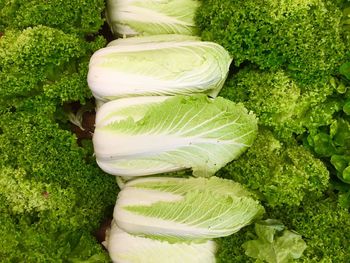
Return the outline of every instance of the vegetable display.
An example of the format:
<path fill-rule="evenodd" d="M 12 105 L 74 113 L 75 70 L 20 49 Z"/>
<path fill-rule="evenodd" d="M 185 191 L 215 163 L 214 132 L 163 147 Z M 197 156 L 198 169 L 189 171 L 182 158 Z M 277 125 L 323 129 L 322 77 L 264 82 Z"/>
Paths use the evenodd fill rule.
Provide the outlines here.
<path fill-rule="evenodd" d="M 119 240 L 123 237 L 143 246 L 153 246 L 160 253 L 148 257 L 149 262 L 160 262 L 162 255 L 170 255 L 178 251 L 178 247 L 197 251 L 198 242 L 203 243 L 205 239 L 216 238 L 231 235 L 261 216 L 264 210 L 239 184 L 218 178 L 204 179 L 159 177 L 143 179 L 133 179 L 137 177 L 191 169 L 195 177 L 209 177 L 250 147 L 256 137 L 257 121 L 254 114 L 247 111 L 244 106 L 219 97 L 215 98 L 222 87 L 227 76 L 232 59 L 223 47 L 212 42 L 204 42 L 195 37 L 175 34 L 159 35 L 162 31 L 151 32 L 156 27 L 141 23 L 138 29 L 144 26 L 153 36 L 114 40 L 93 55 L 89 63 L 88 84 L 98 103 L 96 121 L 93 141 L 96 160 L 101 169 L 108 173 L 121 177 L 116 180 L 121 188 L 114 210 L 112 227 L 106 241 L 108 250 L 114 262 L 143 262 L 142 258 L 150 253 L 146 249 L 143 254 L 126 252 Z M 125 35 L 139 34 L 134 30 L 137 24 L 129 18 L 139 19 L 134 13 L 141 12 L 140 18 L 147 20 L 148 13 L 155 25 L 167 21 L 145 9 L 154 7 L 169 8 L 173 4 L 185 4 L 180 1 L 156 2 L 109 1 L 107 11 L 112 30 Z M 202 256 L 204 262 L 215 262 L 212 249 L 206 247 L 207 251 Z M 176 262 L 179 260 L 173 257 L 166 261 Z M 136 4 L 140 4 L 142 8 L 134 8 Z M 183 254 L 184 260 L 191 254 Z"/>
<path fill-rule="evenodd" d="M 349 262 L 350 258 L 350 31 L 350 0 L 128 0 L 46 1 L 0 0 L 0 262 L 76 262 L 159 263 L 201 262 L 234 263 Z"/>
<path fill-rule="evenodd" d="M 66 33 L 78 35 L 82 37 L 92 34 L 96 34 L 104 23 L 103 19 L 101 19 L 101 13 L 105 8 L 103 0 L 87 0 L 83 1 L 79 0 L 64 1 L 60 0 L 52 0 L 48 1 L 34 0 L 29 1 L 23 0 L 0 0 L 0 30 L 2 33 L 4 29 L 17 29 L 21 30 L 39 25 L 44 25 L 53 28 L 59 29 Z"/>
<path fill-rule="evenodd" d="M 246 61 L 253 63 L 262 69 L 276 69 L 283 68 L 299 82 L 305 84 L 310 84 L 327 80 L 330 74 L 335 73 L 340 65 L 339 62 L 344 58 L 348 45 L 342 36 L 342 11 L 339 7 L 338 1 L 322 0 L 271 0 L 263 1 L 249 0 L 245 1 L 217 0 L 203 0 L 196 17 L 196 21 L 201 33 L 202 39 L 208 41 L 215 41 L 227 49 L 234 58 L 234 62 L 237 66 Z"/>
<path fill-rule="evenodd" d="M 105 45 L 105 40 L 101 35 L 86 41 L 83 27 L 78 27 L 76 21 L 69 19 L 77 12 L 86 19 L 81 23 L 91 24 L 86 32 L 96 33 L 103 21 L 100 16 L 100 11 L 104 8 L 101 1 L 74 1 L 70 2 L 54 1 L 45 2 L 41 1 L 0 1 L 0 56 L 0 220 L 0 262 L 75 262 L 79 261 L 94 262 L 108 262 L 109 258 L 93 234 L 113 207 L 117 190 L 114 177 L 107 175 L 100 170 L 92 157 L 93 151 L 91 141 L 78 139 L 70 130 L 71 127 L 66 112 L 70 111 L 72 101 L 86 103 L 91 96 L 86 81 L 89 59 L 93 52 Z M 38 10 L 46 10 L 45 17 L 42 12 Z"/>
<path fill-rule="evenodd" d="M 110 42 L 107 47 L 96 52 L 90 60 L 88 82 L 95 97 L 99 101 L 93 138 L 96 160 L 101 169 L 108 173 L 124 177 L 118 180 L 118 184 L 121 188 L 114 210 L 112 227 L 105 243 L 114 262 L 141 262 L 144 255 L 126 252 L 120 240 L 124 238 L 142 246 L 152 246 L 160 252 L 147 258 L 152 262 L 160 262 L 162 255 L 171 255 L 182 249 L 184 258 L 193 256 L 185 250 L 197 251 L 204 248 L 208 250 L 202 256 L 204 262 L 214 262 L 213 249 L 207 246 L 199 246 L 198 242 L 208 244 L 205 240 L 233 234 L 263 214 L 264 210 L 239 184 L 214 177 L 210 179 L 176 178 L 163 177 L 131 180 L 135 177 L 158 174 L 191 169 L 194 176 L 209 177 L 229 162 L 235 159 L 253 143 L 257 130 L 257 121 L 254 114 L 250 113 L 241 105 L 219 97 L 210 100 L 206 94 L 215 97 L 220 90 L 226 78 L 231 59 L 225 50 L 218 45 L 208 42 L 202 42 L 195 38 L 179 35 L 165 35 L 117 40 Z M 176 257 L 169 260 L 175 262 L 179 261 Z M 125 66 L 131 60 L 130 69 Z M 140 75 L 129 73 L 131 69 Z M 132 180 L 125 184 L 120 181 Z M 148 255 L 147 249 L 142 253 Z"/>

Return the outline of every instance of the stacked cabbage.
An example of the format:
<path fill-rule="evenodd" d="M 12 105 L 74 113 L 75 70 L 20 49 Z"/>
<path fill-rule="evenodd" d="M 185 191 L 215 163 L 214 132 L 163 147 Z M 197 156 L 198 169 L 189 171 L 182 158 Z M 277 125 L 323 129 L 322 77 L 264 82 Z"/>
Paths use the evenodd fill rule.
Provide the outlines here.
<path fill-rule="evenodd" d="M 257 131 L 257 118 L 241 105 L 217 96 L 227 76 L 232 59 L 224 48 L 217 44 L 203 41 L 192 35 L 195 31 L 193 17 L 199 1 L 187 0 L 161 1 L 134 1 L 108 0 L 107 16 L 114 34 L 138 36 L 130 38 L 114 40 L 93 55 L 89 65 L 88 83 L 98 103 L 95 130 L 93 140 L 97 163 L 105 172 L 115 175 L 127 184 L 119 184 L 122 189 L 118 196 L 111 225 L 105 243 L 113 261 L 122 263 L 141 262 L 171 262 L 175 263 L 190 262 L 215 262 L 216 245 L 212 239 L 233 234 L 263 214 L 264 208 L 238 183 L 211 176 L 229 162 L 239 157 L 254 141 Z M 160 174 L 190 169 L 195 177 L 170 178 Z M 180 5 L 184 11 L 178 13 Z"/>

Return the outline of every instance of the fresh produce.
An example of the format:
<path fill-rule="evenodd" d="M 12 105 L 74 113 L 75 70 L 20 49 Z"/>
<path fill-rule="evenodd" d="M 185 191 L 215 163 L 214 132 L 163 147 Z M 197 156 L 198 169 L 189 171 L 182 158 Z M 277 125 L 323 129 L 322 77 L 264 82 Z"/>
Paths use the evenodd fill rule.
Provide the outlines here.
<path fill-rule="evenodd" d="M 55 101 L 43 96 L 39 96 L 31 98 L 24 99 L 8 112 L 2 112 L 0 119 L 1 134 L 0 139 L 0 186 L 1 190 L 0 199 L 0 231 L 1 239 L 0 258 L 11 261 L 42 262 L 57 262 L 61 260 L 87 260 L 92 257 L 107 260 L 107 255 L 103 251 L 91 233 L 97 229 L 101 220 L 108 214 L 108 208 L 113 206 L 117 190 L 115 184 L 115 180 L 100 171 L 91 157 L 92 149 L 88 142 L 84 142 L 85 147 L 80 147 L 77 143 L 77 138 L 67 129 L 60 128 L 59 124 L 65 126 L 65 123 L 57 119 L 57 112 L 59 108 Z"/>
<path fill-rule="evenodd" d="M 276 218 L 282 218 L 284 224 L 288 229 L 292 229 L 302 236 L 306 242 L 307 247 L 300 262 L 348 262 L 350 253 L 350 244 L 348 232 L 350 229 L 350 215 L 349 211 L 338 204 L 336 197 L 332 195 L 323 197 L 316 200 L 312 199 L 305 199 L 300 206 L 284 207 L 275 208 L 268 212 L 271 217 Z"/>
<path fill-rule="evenodd" d="M 334 113 L 340 109 L 343 100 L 337 90 L 337 85 L 330 83 L 316 82 L 307 86 L 299 85 L 285 70 L 268 70 L 262 71 L 250 66 L 242 69 L 234 76 L 228 80 L 220 95 L 237 102 L 241 102 L 258 116 L 260 124 L 270 128 L 281 138 L 285 140 L 291 139 L 294 134 L 301 134 L 308 130 L 311 132 L 319 127 L 331 124 Z M 333 96 L 340 97 L 334 101 Z"/>
<path fill-rule="evenodd" d="M 261 216 L 264 212 L 263 207 L 254 199 L 250 193 L 239 184 L 229 180 L 221 179 L 217 177 L 205 178 L 186 178 L 152 177 L 150 178 L 138 179 L 128 182 L 123 189 L 119 193 L 113 216 L 115 221 L 118 226 L 129 233 L 161 239 L 169 240 L 173 242 L 179 240 L 200 240 L 231 235 Z"/>
<path fill-rule="evenodd" d="M 0 1 L 0 17 L 9 8 L 13 8 L 12 17 L 0 18 L 0 24 L 11 23 L 11 29 L 7 26 L 0 39 L 0 209 L 0 262 L 7 262 L 93 262 L 109 262 L 108 254 L 101 248 L 93 234 L 105 217 L 111 214 L 117 193 L 115 178 L 107 175 L 100 170 L 92 157 L 93 151 L 91 141 L 79 140 L 71 131 L 67 113 L 72 111 L 70 102 L 86 103 L 91 96 L 86 81 L 89 58 L 95 50 L 105 45 L 105 40 L 100 36 L 87 40 L 74 21 L 64 20 L 63 14 L 59 17 L 63 23 L 54 28 L 49 23 L 53 18 L 48 10 L 45 17 L 41 11 L 39 16 L 45 18 L 44 25 L 34 26 L 35 17 L 31 15 L 29 6 L 38 7 L 38 1 L 22 1 L 27 8 L 21 8 L 19 1 Z M 13 20 L 15 10 L 18 15 L 25 12 L 34 21 L 31 28 L 21 29 Z M 60 2 L 60 11 L 72 18 L 78 7 L 72 2 L 64 5 L 63 1 L 55 1 Z M 103 22 L 98 11 L 93 16 L 90 10 L 89 17 L 98 23 L 88 30 L 95 33 Z M 87 1 L 80 5 L 95 10 L 103 10 L 103 5 L 95 1 L 93 6 Z M 53 0 L 45 6 L 53 8 Z M 46 4 L 41 0 L 41 8 Z M 78 31 L 81 33 L 66 33 Z"/>
<path fill-rule="evenodd" d="M 122 262 L 137 263 L 141 262 L 148 263 L 160 262 L 179 263 L 211 263 L 215 262 L 216 245 L 214 241 L 209 240 L 201 242 L 180 242 L 170 243 L 166 241 L 157 240 L 138 236 L 131 235 L 120 229 L 113 221 L 107 236 L 107 240 L 104 244 L 108 250 L 111 258 L 115 262 Z"/>
<path fill-rule="evenodd" d="M 284 143 L 276 138 L 270 130 L 260 128 L 257 138 L 251 148 L 236 161 L 232 162 L 219 171 L 218 175 L 238 182 L 257 192 L 262 200 L 269 206 L 294 205 L 298 206 L 305 199 L 322 196 L 323 192 L 329 187 L 329 173 L 322 161 L 313 156 L 311 152 L 294 142 Z"/>
<path fill-rule="evenodd" d="M 194 20 L 195 13 L 201 1 L 196 0 L 159 0 L 155 1 L 151 0 L 107 0 L 107 19 L 112 31 L 116 35 L 124 35 L 128 36 L 143 35 L 172 34 L 183 34 L 192 35 L 196 33 L 196 28 Z"/>
<path fill-rule="evenodd" d="M 304 146 L 305 146 L 313 150 L 318 157 L 325 159 L 332 170 L 342 182 L 349 184 L 349 190 L 350 188 L 350 116 L 350 90 L 347 88 L 350 83 L 350 77 L 347 72 L 349 71 L 349 64 L 345 63 L 340 67 L 339 72 L 346 78 L 342 78 L 337 84 L 337 92 L 328 98 L 325 104 L 330 106 L 331 110 L 327 110 L 332 113 L 328 119 L 329 119 L 326 125 L 318 125 L 317 129 L 313 130 L 310 134 L 304 136 Z M 350 197 L 347 202 L 348 202 L 350 208 Z"/>
<path fill-rule="evenodd" d="M 72 101 L 82 101 L 91 96 L 86 84 L 87 67 L 90 55 L 95 49 L 99 48 L 105 44 L 105 39 L 98 37 L 95 41 L 87 42 L 73 34 L 67 34 L 60 30 L 44 26 L 38 26 L 20 31 L 18 30 L 8 30 L 0 39 L 0 83 L 1 81 L 0 107 L 6 111 L 9 107 L 15 106 L 26 98 L 37 95 L 60 103 Z"/>
<path fill-rule="evenodd" d="M 121 112 L 114 113 L 111 103 L 118 106 L 118 102 L 110 102 L 103 105 L 97 114 L 97 121 L 93 139 L 96 158 L 98 165 L 105 171 L 113 175 L 126 176 L 138 176 L 155 174 L 186 169 L 192 169 L 194 176 L 209 176 L 213 174 L 226 164 L 236 158 L 250 146 L 255 138 L 257 128 L 255 115 L 247 112 L 243 106 L 222 98 L 210 99 L 203 95 L 195 96 L 174 96 L 160 103 L 156 102 L 150 106 L 141 105 L 138 114 L 145 114 L 137 119 L 133 119 L 135 110 L 129 109 L 126 102 L 123 111 L 124 119 L 109 122 L 105 119 L 121 116 Z M 133 105 L 139 98 L 127 101 Z M 122 100 L 120 106 L 126 101 Z"/>
<path fill-rule="evenodd" d="M 94 116 L 92 95 L 86 82 L 89 60 L 93 52 L 104 47 L 109 40 L 108 48 L 119 48 L 153 46 L 155 50 L 166 44 L 201 42 L 216 42 L 229 52 L 201 50 L 177 49 L 173 56 L 178 58 L 170 69 L 178 73 L 178 69 L 202 70 L 191 82 L 179 80 L 178 85 L 187 84 L 186 94 L 203 93 L 215 97 L 223 85 L 220 95 L 222 101 L 230 100 L 236 105 L 241 105 L 258 118 L 258 135 L 250 148 L 238 158 L 221 168 L 211 179 L 199 178 L 193 180 L 211 180 L 219 176 L 236 181 L 266 208 L 262 219 L 275 218 L 290 231 L 298 234 L 297 245 L 305 242 L 306 247 L 301 256 L 298 250 L 296 262 L 350 262 L 350 223 L 349 142 L 350 16 L 350 0 L 234 0 L 212 0 L 192 1 L 197 10 L 191 16 L 190 26 L 180 35 L 149 36 L 146 30 L 168 30 L 158 24 L 111 20 L 117 28 L 113 33 L 125 36 L 125 32 L 117 32 L 120 28 L 142 32 L 142 37 L 112 40 L 112 35 L 106 22 L 104 1 L 66 1 L 58 0 L 42 1 L 0 0 L 0 250 L 0 262 L 111 262 L 107 252 L 103 250 L 94 235 L 100 224 L 111 218 L 118 191 L 114 176 L 105 175 L 96 165 L 91 141 L 84 139 L 92 137 L 93 123 L 87 125 L 85 116 Z M 262 244 L 262 234 L 252 224 L 243 227 L 236 233 L 213 240 L 217 245 L 215 251 L 212 241 L 180 243 L 182 249 L 176 250 L 176 256 L 195 245 L 208 245 L 209 249 L 196 254 L 210 260 L 225 263 L 249 263 L 258 260 L 267 262 L 281 253 L 276 243 L 282 239 L 284 231 L 276 232 L 273 241 Z M 169 101 L 162 96 L 143 99 L 125 98 L 110 108 L 116 112 L 107 117 L 108 109 L 100 106 L 114 97 L 108 95 L 98 102 L 98 110 L 107 115 L 98 119 L 102 126 L 120 122 L 141 123 L 150 111 Z M 149 239 L 124 232 L 119 227 L 118 237 L 152 242 L 158 248 L 156 255 L 175 240 L 166 237 Z M 163 1 L 153 1 L 145 9 L 168 15 L 176 14 L 189 15 L 190 8 L 176 5 L 173 0 L 166 11 L 154 7 Z M 134 77 L 123 80 L 123 86 L 139 78 L 142 72 L 119 57 L 114 63 L 118 65 L 118 71 L 127 70 Z M 164 72 L 170 60 L 168 54 L 150 56 Z M 168 83 L 159 72 L 147 64 L 147 76 L 158 77 L 157 82 Z M 183 176 L 187 179 L 191 172 L 189 167 L 184 171 L 161 174 L 158 179 L 170 176 Z M 188 83 L 198 83 L 198 76 L 212 88 L 206 89 Z M 133 53 L 133 59 L 143 62 L 145 50 Z M 159 125 L 163 111 L 159 111 L 153 121 Z M 271 247 L 278 248 L 268 257 L 261 251 L 270 251 Z M 222 192 L 221 188 L 213 185 L 208 191 Z M 142 252 L 141 263 L 150 258 L 146 252 Z M 122 178 L 124 188 L 136 181 L 124 182 L 130 178 Z M 201 199 L 209 206 L 217 199 Z M 291 253 L 292 245 L 283 251 L 283 256 Z M 154 85 L 142 79 L 142 83 L 153 89 Z M 196 64 L 204 56 L 212 60 Z M 159 96 L 159 92 L 138 95 Z M 261 244 L 263 249 L 252 246 L 246 244 Z M 129 7 L 137 5 L 136 1 L 129 1 Z M 179 23 L 175 26 L 168 27 L 180 31 Z M 189 154 L 188 162 L 192 162 L 194 154 Z M 146 20 L 145 16 L 137 15 L 138 20 Z M 167 254 L 168 262 L 176 258 Z M 224 201 L 220 198 L 213 206 Z M 185 255 L 178 260 L 184 263 Z M 228 72 L 228 82 L 223 83 Z M 109 243 L 110 252 L 115 248 Z M 184 34 L 196 34 L 201 38 Z M 208 74 L 207 69 L 217 72 Z"/>
<path fill-rule="evenodd" d="M 96 98 L 102 100 L 111 100 L 124 97 L 136 96 L 189 94 L 204 93 L 214 97 L 216 96 L 222 87 L 227 76 L 230 64 L 232 60 L 226 50 L 219 45 L 211 42 L 203 42 L 191 36 L 175 37 L 178 41 L 174 41 L 174 37 L 170 36 L 158 35 L 160 36 L 142 37 L 130 40 L 119 40 L 96 52 L 91 58 L 89 67 L 88 80 L 89 86 Z"/>
<path fill-rule="evenodd" d="M 39 0 L 0 0 L 0 32 L 6 29 L 23 29 L 39 25 L 44 25 L 52 28 L 56 28 L 68 33 L 74 33 L 84 37 L 85 35 L 96 34 L 103 24 L 103 19 L 101 19 L 101 13 L 104 9 L 104 0 L 70 0 L 72 1 L 56 0 L 45 1 Z"/>
<path fill-rule="evenodd" d="M 338 204 L 336 194 L 329 196 L 324 196 L 318 199 L 305 199 L 300 205 L 292 206 L 281 206 L 266 210 L 266 218 L 280 218 L 287 229 L 295 231 L 302 236 L 307 246 L 301 258 L 295 262 L 347 262 L 350 254 L 349 245 L 350 217 L 349 211 Z M 245 255 L 245 251 L 242 244 L 253 239 L 257 239 L 253 224 L 245 228 L 233 235 L 215 240 L 218 244 L 217 262 L 224 263 L 245 263 L 256 262 L 256 260 Z"/>
<path fill-rule="evenodd" d="M 260 3 L 257 9 L 257 1 L 220 1 L 211 0 L 203 2 L 198 12 L 197 20 L 203 39 L 220 43 L 234 56 L 234 64 L 241 66 L 235 69 L 219 95 L 237 102 L 241 102 L 259 118 L 259 131 L 257 139 L 250 149 L 236 161 L 223 168 L 217 175 L 232 179 L 244 185 L 259 196 L 267 211 L 266 218 L 277 218 L 290 229 L 297 231 L 304 239 L 307 245 L 304 255 L 298 260 L 302 262 L 347 262 L 350 257 L 347 232 L 349 228 L 350 187 L 346 182 L 346 160 L 349 155 L 347 148 L 347 103 L 349 96 L 346 63 L 349 59 L 348 11 L 349 1 L 266 1 Z M 254 262 L 244 255 L 243 243 L 251 239 L 252 227 L 220 240 L 217 258 L 219 262 Z"/>
<path fill-rule="evenodd" d="M 347 51 L 348 45 L 348 40 L 344 41 L 342 29 L 342 12 L 336 0 L 257 0 L 236 1 L 228 0 L 203 0 L 197 12 L 196 20 L 202 39 L 206 41 L 213 41 L 218 43 L 228 50 L 234 59 L 234 63 L 238 66 L 247 61 L 252 62 L 262 69 L 285 69 L 301 84 L 311 84 L 315 82 L 327 81 L 330 75 L 336 72 Z"/>
<path fill-rule="evenodd" d="M 282 223 L 277 220 L 268 219 L 266 220 L 255 223 L 255 231 L 258 237 L 258 239 L 245 242 L 243 245 L 246 255 L 255 258 L 264 262 L 273 263 L 287 263 L 292 261 L 301 257 L 303 253 L 306 248 L 305 242 L 300 235 L 296 233 L 285 229 L 285 227 Z"/>

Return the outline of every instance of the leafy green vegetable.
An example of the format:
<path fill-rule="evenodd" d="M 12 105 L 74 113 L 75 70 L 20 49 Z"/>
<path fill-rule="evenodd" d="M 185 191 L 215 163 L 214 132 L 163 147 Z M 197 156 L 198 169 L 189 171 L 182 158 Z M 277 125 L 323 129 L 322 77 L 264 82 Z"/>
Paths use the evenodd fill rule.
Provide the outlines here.
<path fill-rule="evenodd" d="M 200 1 L 196 0 L 174 0 L 176 1 L 162 0 L 155 1 L 149 0 L 144 1 L 136 0 L 107 0 L 107 19 L 113 33 L 115 34 L 132 36 L 137 35 L 177 34 L 184 34 L 191 35 L 196 33 L 196 29 L 194 21 L 194 16 L 196 11 L 200 4 Z"/>
<path fill-rule="evenodd" d="M 261 216 L 264 211 L 263 207 L 256 201 L 252 198 L 250 193 L 237 183 L 215 177 L 208 178 L 167 178 L 163 177 L 157 178 L 153 178 L 137 179 L 127 183 L 118 196 L 114 212 L 114 219 L 119 227 L 130 233 L 138 235 L 144 235 L 155 238 L 170 240 L 173 242 L 177 240 L 185 240 L 206 239 L 229 235 L 238 231 L 243 227 L 249 224 L 255 219 Z"/>
<path fill-rule="evenodd" d="M 202 242 L 179 242 L 173 243 L 136 236 L 131 235 L 118 228 L 116 224 L 112 221 L 111 229 L 108 235 L 109 236 L 105 244 L 113 261 L 116 262 L 121 262 L 119 261 L 134 263 L 143 262 L 148 263 L 161 262 L 188 263 L 215 263 L 215 256 L 216 246 L 215 242 L 210 240 Z"/>
<path fill-rule="evenodd" d="M 47 1 L 35 0 L 28 1 L 24 0 L 0 0 L 0 32 L 5 29 L 23 29 L 39 25 L 45 25 L 50 27 L 59 29 L 67 33 L 75 33 L 80 35 L 84 35 L 96 33 L 103 24 L 103 20 L 101 14 L 104 9 L 104 0 L 74 0 L 70 1 L 54 0 Z"/>
<path fill-rule="evenodd" d="M 347 262 L 350 254 L 349 246 L 350 214 L 347 209 L 343 208 L 338 204 L 338 200 L 336 195 L 324 196 L 316 200 L 312 199 L 304 199 L 300 205 L 290 206 L 280 206 L 267 209 L 266 218 L 279 218 L 288 229 L 292 229 L 302 236 L 307 246 L 302 257 L 297 260 L 297 262 L 313 263 L 326 262 Z M 242 244 L 256 238 L 253 226 L 251 225 L 230 236 L 215 240 L 218 244 L 217 262 L 222 263 L 240 263 L 257 262 L 246 256 Z"/>
<path fill-rule="evenodd" d="M 330 83 L 322 83 L 316 82 L 307 86 L 298 85 L 284 70 L 270 71 L 266 71 L 258 70 L 248 67 L 241 70 L 226 83 L 220 95 L 237 102 L 242 102 L 247 108 L 255 113 L 259 118 L 259 123 L 264 126 L 270 127 L 281 138 L 285 140 L 292 138 L 294 134 L 301 134 L 307 131 L 311 132 L 321 126 L 330 125 L 333 120 L 333 114 L 342 108 L 342 99 L 334 99 L 332 96 L 337 93 L 337 85 Z"/>
<path fill-rule="evenodd" d="M 47 97 L 60 100 L 61 102 L 78 101 L 84 102 L 86 98 L 91 96 L 86 84 L 87 67 L 89 56 L 94 50 L 103 46 L 105 42 L 102 38 L 98 38 L 93 42 L 87 42 L 71 34 L 66 34 L 60 30 L 51 28 L 44 26 L 36 26 L 38 27 L 29 28 L 22 31 L 12 30 L 6 31 L 4 36 L 0 38 L 0 72 L 1 92 L 0 97 L 1 107 L 12 106 L 25 97 L 28 97 L 44 93 Z"/>
<path fill-rule="evenodd" d="M 300 206 L 288 207 L 281 207 L 275 208 L 268 212 L 268 217 L 283 219 L 283 223 L 288 229 L 292 229 L 302 235 L 307 245 L 307 247 L 299 261 L 304 262 L 348 262 L 350 254 L 350 242 L 349 238 L 350 224 L 350 214 L 348 209 L 342 208 L 338 203 L 337 197 L 334 195 L 323 197 L 317 200 L 309 199 L 305 199 Z"/>
<path fill-rule="evenodd" d="M 306 247 L 306 245 L 301 236 L 298 234 L 285 229 L 284 225 L 277 220 L 270 219 L 255 223 L 255 229 L 258 239 L 245 242 L 243 245 L 246 254 L 250 257 L 256 258 L 265 262 L 274 263 L 284 263 L 293 262 L 293 260 L 301 257 Z M 283 231 L 282 234 L 279 232 Z"/>
<path fill-rule="evenodd" d="M 195 176 L 210 176 L 226 164 L 236 158 L 250 146 L 255 138 L 257 127 L 255 116 L 247 112 L 243 106 L 222 98 L 210 99 L 203 95 L 195 96 L 173 96 L 161 103 L 154 103 L 141 119 L 137 120 L 130 118 L 109 123 L 97 122 L 93 139 L 96 158 L 99 165 L 103 170 L 111 174 L 123 176 L 141 176 L 187 169 L 192 169 Z M 97 114 L 97 120 L 103 120 L 107 114 L 113 115 L 118 113 L 109 112 L 103 109 L 109 107 L 109 103 L 105 103 Z M 134 116 L 134 110 L 125 112 L 125 117 Z M 134 98 L 135 102 L 139 98 Z"/>
<path fill-rule="evenodd" d="M 203 40 L 217 42 L 228 50 L 233 57 L 235 65 L 240 65 L 246 61 L 256 64 L 262 69 L 286 69 L 299 83 L 308 84 L 328 80 L 329 75 L 336 72 L 346 53 L 347 42 L 344 41 L 342 27 L 342 13 L 335 1 L 325 0 L 268 0 L 264 1 L 250 0 L 235 1 L 227 0 L 203 0 L 196 17 L 196 21 L 201 33 Z"/>
<path fill-rule="evenodd" d="M 313 199 L 314 197 L 321 196 L 328 187 L 329 179 L 329 173 L 324 164 L 305 148 L 296 144 L 296 142 L 284 143 L 275 138 L 272 132 L 266 129 L 260 128 L 257 138 L 251 147 L 237 160 L 232 162 L 219 171 L 218 175 L 238 182 L 257 192 L 262 199 L 266 201 L 268 206 L 294 205 L 298 205 L 305 199 Z"/>
<path fill-rule="evenodd" d="M 99 50 L 91 57 L 88 78 L 89 85 L 95 97 L 102 100 L 110 100 L 118 98 L 135 96 L 174 95 L 178 94 L 187 95 L 202 93 L 215 97 L 222 87 L 227 76 L 230 64 L 232 60 L 226 50 L 219 45 L 211 42 L 204 42 L 190 36 L 173 37 L 168 35 L 160 35 L 149 37 L 141 37 L 133 39 L 118 40 L 113 42 L 105 48 Z"/>
<path fill-rule="evenodd" d="M 92 143 L 83 141 L 78 144 L 76 136 L 72 134 L 63 105 L 74 101 L 86 102 L 92 96 L 86 81 L 89 57 L 95 50 L 105 45 L 104 37 L 97 37 L 88 41 L 82 38 L 83 34 L 93 32 L 101 25 L 100 10 L 98 6 L 91 7 L 91 0 L 80 4 L 91 14 L 98 12 L 94 20 L 97 24 L 86 27 L 76 28 L 79 19 L 86 15 L 74 2 L 51 1 L 47 3 L 35 1 L 27 1 L 21 5 L 20 1 L 0 1 L 0 29 L 4 23 L 11 23 L 11 28 L 7 26 L 0 39 L 0 80 L 1 84 L 0 101 L 0 239 L 0 260 L 6 262 L 108 262 L 108 255 L 100 246 L 92 233 L 98 228 L 101 221 L 111 212 L 117 192 L 115 179 L 101 172 L 92 157 L 93 151 Z M 33 27 L 20 30 L 27 25 L 14 23 L 25 13 L 29 16 L 20 20 L 25 23 L 30 20 Z M 51 27 L 54 19 L 63 23 Z M 33 13 L 35 9 L 47 11 L 38 13 Z M 56 8 L 55 17 L 50 13 Z M 72 11 L 80 13 L 77 18 Z M 44 25 L 33 26 L 37 23 Z"/>
<path fill-rule="evenodd" d="M 349 113 L 350 97 L 350 91 L 347 87 L 349 83 L 347 80 L 343 79 L 338 82 L 338 93 L 334 94 L 323 103 L 323 106 L 330 105 L 330 102 L 338 105 L 331 110 L 333 113 L 330 117 L 330 121 L 318 126 L 317 129 L 309 130 L 309 132 L 303 136 L 303 142 L 305 146 L 313 150 L 318 157 L 326 161 L 332 174 L 336 176 L 345 183 L 350 183 L 350 117 Z"/>
<path fill-rule="evenodd" d="M 249 225 L 233 235 L 216 239 L 215 240 L 217 244 L 218 250 L 216 254 L 216 262 L 221 263 L 250 263 L 257 262 L 252 258 L 248 257 L 245 253 L 244 249 L 242 246 L 243 243 L 255 237 L 254 230 L 254 225 Z"/>
<path fill-rule="evenodd" d="M 3 262 L 28 262 L 32 263 L 39 262 L 85 262 L 90 263 L 105 262 L 109 262 L 108 254 L 103 251 L 100 246 L 96 244 L 96 240 L 92 237 L 90 232 L 85 226 L 72 230 L 67 226 L 59 228 L 52 226 L 48 223 L 43 224 L 35 221 L 29 216 L 17 217 L 1 209 L 0 226 L 0 232 L 1 236 L 0 243 L 1 247 L 0 252 L 0 256 Z"/>
<path fill-rule="evenodd" d="M 307 137 L 307 145 L 311 146 L 318 156 L 323 157 L 330 157 L 330 162 L 336 170 L 336 175 L 343 181 L 350 184 L 350 119 L 337 118 L 333 120 L 333 122 L 329 128 L 329 132 L 325 131 L 322 127 L 317 133 L 311 134 Z"/>
<path fill-rule="evenodd" d="M 11 261 L 42 262 L 56 262 L 70 258 L 74 250 L 74 257 L 83 260 L 95 255 L 99 255 L 106 259 L 105 253 L 101 249 L 91 234 L 97 227 L 115 201 L 116 191 L 115 180 L 101 172 L 91 159 L 92 152 L 77 145 L 76 137 L 66 130 L 60 128 L 56 120 L 56 103 L 46 98 L 31 98 L 24 101 L 13 110 L 0 115 L 0 186 L 2 190 L 0 194 L 0 217 L 4 222 L 0 228 L 0 234 L 4 240 L 10 240 L 11 245 L 7 245 L 0 250 L 0 258 L 5 258 Z M 75 251 L 75 246 L 81 243 L 79 250 Z"/>
<path fill-rule="evenodd" d="M 348 63 L 344 63 L 343 66 L 342 64 L 339 70 L 341 74 L 345 76 L 346 78 L 350 80 L 350 62 L 346 62 Z"/>

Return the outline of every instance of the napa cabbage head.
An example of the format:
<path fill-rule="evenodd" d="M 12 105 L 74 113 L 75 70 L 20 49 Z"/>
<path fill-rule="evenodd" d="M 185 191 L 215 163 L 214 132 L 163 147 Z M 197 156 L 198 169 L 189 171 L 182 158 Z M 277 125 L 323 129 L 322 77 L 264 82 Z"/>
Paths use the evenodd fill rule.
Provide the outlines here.
<path fill-rule="evenodd" d="M 133 235 L 128 233 L 119 228 L 116 223 L 112 220 L 111 228 L 108 233 L 106 242 L 103 243 L 106 247 L 113 262 L 141 263 L 167 262 L 178 263 L 214 263 L 216 262 L 215 258 L 216 246 L 215 242 L 211 240 L 207 240 L 202 242 L 179 242 L 181 241 L 173 242 L 164 241 Z"/>
<path fill-rule="evenodd" d="M 148 178 L 138 178 L 127 183 L 121 191 L 118 196 L 114 211 L 113 217 L 117 225 L 125 231 L 132 234 L 144 236 L 160 240 L 167 240 L 173 242 L 179 240 L 203 240 L 231 235 L 261 216 L 264 212 L 263 208 L 246 189 L 236 182 L 216 177 L 206 178 L 183 178 L 161 177 L 152 177 Z"/>
<path fill-rule="evenodd" d="M 151 97 L 138 97 L 118 100 L 106 103 L 97 111 L 96 126 L 93 138 L 94 149 L 98 165 L 106 172 L 118 176 L 140 176 L 158 174 L 168 172 L 192 169 L 193 175 L 203 177 L 210 176 L 231 161 L 239 157 L 246 149 L 252 145 L 257 133 L 257 120 L 254 114 L 248 112 L 242 104 L 238 104 L 220 97 L 211 100 L 204 95 L 195 96 Z"/>
<path fill-rule="evenodd" d="M 142 37 L 127 39 L 122 39 L 114 41 L 104 48 L 94 53 L 90 60 L 88 76 L 88 84 L 95 98 L 100 100 L 107 101 L 125 97 L 140 96 L 183 95 L 188 95 L 200 93 L 206 94 L 212 97 L 216 97 L 223 85 L 226 79 L 232 59 L 226 50 L 218 44 L 211 42 L 205 42 L 191 36 L 161 35 L 160 36 Z"/>
<path fill-rule="evenodd" d="M 197 33 L 197 31 L 194 20 L 195 13 L 201 2 L 197 0 L 156 0 L 108 0 L 107 3 L 106 15 L 108 23 L 114 35 L 132 36 L 139 35 L 173 34 L 180 34 L 193 35 Z"/>

